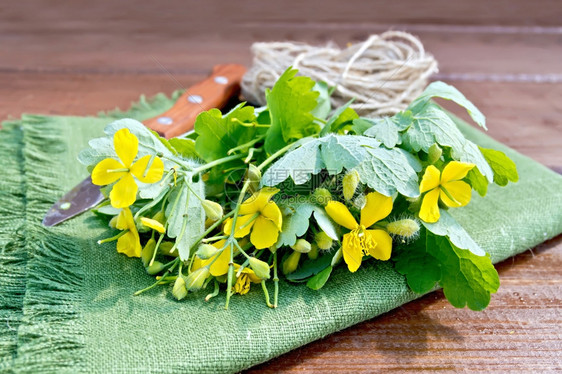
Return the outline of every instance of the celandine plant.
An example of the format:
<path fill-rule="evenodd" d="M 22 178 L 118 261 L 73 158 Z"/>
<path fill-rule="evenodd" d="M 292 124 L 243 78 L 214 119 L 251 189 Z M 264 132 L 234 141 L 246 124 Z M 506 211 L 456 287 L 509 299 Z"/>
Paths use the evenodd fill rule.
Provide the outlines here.
<path fill-rule="evenodd" d="M 393 261 L 396 270 L 406 276 L 409 287 L 417 293 L 424 293 L 439 285 L 452 305 L 480 310 L 485 308 L 499 285 L 499 278 L 488 256 L 449 213 L 447 209 L 462 207 L 470 202 L 473 189 L 484 197 L 489 183 L 502 185 L 519 180 L 515 165 L 503 152 L 479 147 L 465 138 L 447 112 L 430 100 L 435 97 L 451 100 L 465 108 L 476 123 L 486 129 L 484 116 L 456 89 L 441 82 L 432 83 L 406 110 L 391 117 L 373 119 L 359 118 L 349 104 L 331 111 L 328 86 L 307 77 L 296 77 L 297 70 L 288 69 L 267 94 L 267 107 L 255 108 L 241 104 L 225 114 L 216 109 L 199 114 L 193 136 L 165 140 L 135 120 L 125 119 L 111 123 L 104 129 L 108 136 L 90 141 L 90 148 L 80 153 L 80 161 L 90 168 L 94 184 L 102 185 L 108 199 L 93 211 L 109 218 L 109 226 L 119 231 L 116 235 L 100 242 L 116 241 L 117 251 L 131 257 L 139 257 L 148 273 L 157 277 L 155 283 L 138 294 L 160 285 L 171 285 L 172 293 L 179 301 L 189 293 L 207 289 L 206 301 L 225 291 L 227 309 L 232 295 L 248 293 L 252 284 L 261 285 L 268 307 L 277 307 L 279 277 L 292 282 L 305 282 L 310 289 L 318 290 L 328 281 L 334 267 L 342 265 L 353 273 L 366 261 Z M 269 281 L 273 283 L 273 298 L 268 293 Z"/>

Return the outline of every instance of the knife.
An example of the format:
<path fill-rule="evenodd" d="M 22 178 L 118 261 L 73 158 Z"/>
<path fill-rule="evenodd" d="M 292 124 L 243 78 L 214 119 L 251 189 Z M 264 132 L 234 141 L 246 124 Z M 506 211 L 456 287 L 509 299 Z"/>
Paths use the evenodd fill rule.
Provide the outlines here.
<path fill-rule="evenodd" d="M 179 136 L 193 129 L 196 117 L 199 113 L 215 108 L 221 108 L 226 105 L 233 96 L 238 94 L 240 90 L 240 83 L 246 70 L 245 66 L 234 64 L 216 65 L 210 76 L 186 90 L 186 91 L 169 110 L 153 118 L 143 121 L 143 124 L 167 139 Z M 55 203 L 46 214 L 42 222 L 46 226 L 54 226 L 96 206 L 105 199 L 98 186 L 93 184 L 90 175 Z"/>

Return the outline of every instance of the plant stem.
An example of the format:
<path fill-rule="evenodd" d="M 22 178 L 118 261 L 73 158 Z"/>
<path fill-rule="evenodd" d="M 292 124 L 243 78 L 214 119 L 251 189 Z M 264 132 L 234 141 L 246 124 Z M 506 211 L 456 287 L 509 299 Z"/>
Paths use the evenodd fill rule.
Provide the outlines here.
<path fill-rule="evenodd" d="M 266 305 L 271 308 L 274 308 L 274 304 L 273 306 L 270 302 L 269 294 L 266 285 L 265 280 L 262 280 L 261 283 L 264 294 L 265 295 Z"/>
<path fill-rule="evenodd" d="M 248 142 L 238 146 L 230 149 L 227 153 L 227 155 L 230 155 L 237 151 L 242 150 L 243 150 L 252 146 L 265 138 L 265 134 L 261 136 L 256 138 Z"/>
<path fill-rule="evenodd" d="M 163 279 L 167 279 L 165 278 L 172 272 L 176 265 L 181 261 L 178 257 L 175 261 L 177 262 L 171 266 L 161 278 L 151 285 L 141 290 L 137 291 L 132 295 L 137 296 L 153 288 L 162 283 Z"/>
<path fill-rule="evenodd" d="M 278 281 L 279 283 L 277 264 L 277 251 L 275 251 L 273 255 L 274 256 L 273 260 L 274 276 L 273 282 L 274 280 L 274 301 L 273 305 L 276 309 L 278 305 L 278 294 L 279 288 Z"/>
<path fill-rule="evenodd" d="M 256 168 L 260 170 L 260 171 L 272 162 L 278 157 L 282 155 L 295 145 L 295 143 L 291 143 L 282 148 L 273 154 L 264 161 Z"/>
<path fill-rule="evenodd" d="M 201 166 L 197 168 L 193 169 L 193 174 L 197 174 L 221 164 L 234 160 L 239 159 L 244 157 L 244 155 L 242 154 L 238 154 L 236 155 L 229 156 L 222 158 L 221 158 Z"/>

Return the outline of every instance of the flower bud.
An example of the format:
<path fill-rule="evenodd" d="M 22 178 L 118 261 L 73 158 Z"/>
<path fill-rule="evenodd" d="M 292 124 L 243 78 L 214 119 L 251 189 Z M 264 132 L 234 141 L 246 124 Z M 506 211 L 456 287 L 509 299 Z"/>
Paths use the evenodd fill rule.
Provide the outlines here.
<path fill-rule="evenodd" d="M 315 202 L 323 206 L 326 206 L 332 199 L 331 193 L 327 189 L 323 188 L 318 188 L 314 191 L 313 196 Z"/>
<path fill-rule="evenodd" d="M 441 158 L 442 154 L 442 150 L 437 143 L 435 143 L 429 148 L 428 153 L 428 163 L 433 164 Z"/>
<path fill-rule="evenodd" d="M 117 215 L 113 217 L 112 217 L 108 224 L 109 226 L 110 227 L 115 229 L 116 227 L 118 217 Z"/>
<path fill-rule="evenodd" d="M 160 273 L 165 267 L 164 268 L 164 264 L 159 261 L 154 261 L 151 265 L 145 268 L 148 274 L 153 275 Z"/>
<path fill-rule="evenodd" d="M 215 221 L 219 220 L 223 215 L 223 207 L 219 204 L 215 202 L 208 200 L 204 200 L 202 203 L 203 208 L 208 219 Z"/>
<path fill-rule="evenodd" d="M 196 254 L 200 259 L 205 260 L 209 259 L 215 255 L 220 250 L 214 246 L 210 244 L 200 244 L 196 253 Z"/>
<path fill-rule="evenodd" d="M 139 227 L 139 231 L 147 231 L 147 228 L 152 229 L 162 234 L 166 233 L 165 232 L 165 227 L 159 221 L 145 217 L 141 217 L 140 219 L 141 227 Z"/>
<path fill-rule="evenodd" d="M 311 249 L 307 254 L 307 255 L 310 259 L 314 260 L 318 258 L 318 246 L 314 243 L 311 244 Z"/>
<path fill-rule="evenodd" d="M 146 268 L 152 259 L 154 252 L 155 247 L 157 242 L 153 239 L 149 239 L 145 246 L 143 248 L 141 252 L 141 257 L 143 264 Z"/>
<path fill-rule="evenodd" d="M 333 240 L 323 231 L 321 231 L 315 234 L 315 242 L 318 248 L 322 250 L 327 250 L 331 248 L 333 244 Z"/>
<path fill-rule="evenodd" d="M 246 172 L 245 178 L 250 182 L 249 186 L 249 190 L 252 194 L 253 193 L 259 190 L 259 187 L 262 176 L 261 172 L 255 165 L 251 164 L 250 164 L 248 169 Z"/>
<path fill-rule="evenodd" d="M 341 261 L 343 254 L 341 246 L 336 252 L 333 257 L 331 262 L 331 266 L 334 267 Z"/>
<path fill-rule="evenodd" d="M 154 220 L 158 222 L 163 225 L 166 219 L 165 217 L 165 213 L 163 211 L 159 211 L 151 218 Z"/>
<path fill-rule="evenodd" d="M 249 262 L 250 266 L 258 278 L 263 279 L 263 280 L 271 278 L 270 277 L 270 269 L 269 265 L 265 262 L 258 259 L 254 257 L 250 257 Z"/>
<path fill-rule="evenodd" d="M 282 265 L 282 270 L 285 275 L 294 272 L 297 268 L 300 260 L 301 254 L 300 252 L 294 251 L 285 259 L 285 260 Z"/>
<path fill-rule="evenodd" d="M 184 276 L 179 276 L 174 283 L 174 285 L 172 291 L 173 296 L 178 300 L 180 300 L 186 297 L 188 293 L 186 286 L 186 283 L 183 277 Z"/>
<path fill-rule="evenodd" d="M 294 251 L 302 253 L 306 253 L 310 252 L 311 248 L 311 245 L 307 240 L 303 239 L 298 239 L 295 244 L 291 246 L 291 247 Z"/>
<path fill-rule="evenodd" d="M 177 257 L 178 253 L 177 248 L 176 250 L 175 248 L 173 252 L 171 252 L 174 245 L 174 243 L 169 241 L 162 241 L 158 249 L 159 253 L 160 253 L 167 256 Z"/>
<path fill-rule="evenodd" d="M 210 273 L 209 266 L 205 266 L 189 274 L 186 279 L 186 286 L 189 291 L 194 292 L 200 290 L 203 286 L 205 281 L 208 277 Z"/>
<path fill-rule="evenodd" d="M 359 173 L 355 170 L 349 170 L 343 178 L 342 183 L 343 197 L 344 195 L 345 200 L 349 201 L 354 195 L 357 187 L 359 183 Z"/>
<path fill-rule="evenodd" d="M 403 219 L 390 223 L 386 226 L 389 233 L 399 236 L 405 239 L 411 239 L 417 236 L 420 229 L 419 223 L 413 219 Z"/>

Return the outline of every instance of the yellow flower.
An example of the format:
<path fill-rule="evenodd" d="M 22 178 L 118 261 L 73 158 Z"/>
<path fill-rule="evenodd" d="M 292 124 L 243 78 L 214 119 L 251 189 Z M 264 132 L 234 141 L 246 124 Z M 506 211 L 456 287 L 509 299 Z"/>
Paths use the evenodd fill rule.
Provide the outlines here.
<path fill-rule="evenodd" d="M 461 207 L 467 205 L 471 198 L 471 186 L 465 182 L 461 181 L 475 165 L 470 163 L 466 163 L 455 161 L 451 161 L 445 167 L 442 173 L 433 165 L 428 166 L 423 176 L 420 186 L 420 193 L 427 192 L 423 198 L 419 216 L 423 221 L 431 223 L 437 221 L 440 217 L 440 213 L 438 203 L 439 198 L 446 205 L 450 207 Z"/>
<path fill-rule="evenodd" d="M 111 205 L 116 208 L 124 208 L 129 206 L 135 202 L 138 187 L 133 177 L 144 183 L 154 183 L 158 181 L 162 178 L 164 167 L 162 160 L 158 157 L 154 157 L 149 168 L 148 166 L 149 162 L 153 156 L 147 155 L 133 162 L 138 153 L 138 139 L 126 127 L 114 133 L 114 148 L 120 161 L 111 158 L 107 158 L 98 163 L 92 171 L 92 182 L 96 185 L 107 185 L 117 182 L 113 187 L 110 193 Z"/>
<path fill-rule="evenodd" d="M 359 267 L 362 261 L 363 255 L 369 255 L 377 259 L 385 261 L 389 259 L 392 251 L 392 239 L 386 231 L 378 229 L 372 230 L 368 230 L 367 228 L 388 216 L 392 210 L 393 206 L 392 198 L 383 195 L 377 192 L 371 192 L 366 197 L 366 202 L 361 211 L 360 223 L 358 224 L 346 206 L 339 202 L 331 201 L 326 205 L 325 209 L 327 213 L 335 222 L 351 231 L 343 236 L 342 248 L 344 259 L 350 271 L 355 272 Z"/>
<path fill-rule="evenodd" d="M 163 224 L 158 221 L 157 220 L 145 217 L 140 217 L 140 221 L 143 225 L 160 233 L 163 234 L 165 233 L 165 228 Z"/>
<path fill-rule="evenodd" d="M 140 239 L 132 213 L 129 208 L 123 208 L 117 217 L 116 228 L 120 230 L 127 230 L 127 232 L 121 236 L 119 238 L 117 242 L 117 251 L 131 257 L 140 257 L 142 248 L 140 243 Z"/>
<path fill-rule="evenodd" d="M 243 268 L 239 277 L 238 277 L 234 286 L 234 292 L 243 295 L 249 292 L 251 283 L 261 283 L 261 279 L 257 276 L 253 270 L 247 267 Z M 238 271 L 241 265 L 234 264 L 235 275 Z"/>
<path fill-rule="evenodd" d="M 271 197 L 279 191 L 279 189 L 267 187 L 255 193 L 241 204 L 236 223 L 235 237 L 240 238 L 246 236 L 251 232 L 250 240 L 256 249 L 268 248 L 277 242 L 278 235 L 282 227 L 282 216 L 279 207 L 272 201 L 270 201 Z M 225 234 L 230 235 L 232 228 L 233 219 L 230 218 L 225 221 L 224 230 Z"/>

